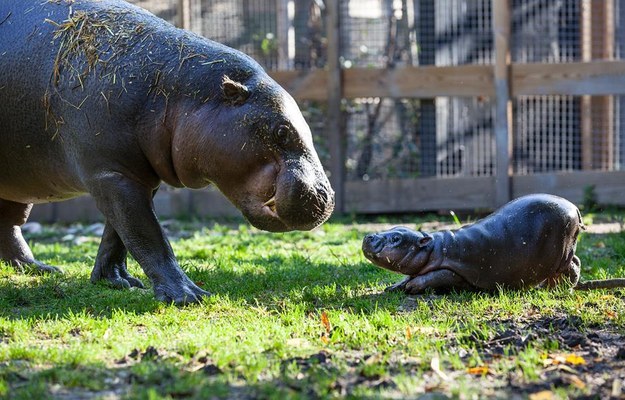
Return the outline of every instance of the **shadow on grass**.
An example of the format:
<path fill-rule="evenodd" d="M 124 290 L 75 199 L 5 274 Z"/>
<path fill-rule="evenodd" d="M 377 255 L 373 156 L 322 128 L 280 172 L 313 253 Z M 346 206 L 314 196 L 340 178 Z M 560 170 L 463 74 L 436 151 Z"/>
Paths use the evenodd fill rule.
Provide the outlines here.
<path fill-rule="evenodd" d="M 1 279 L 0 284 L 0 317 L 11 319 L 43 318 L 47 319 L 68 315 L 84 313 L 96 318 L 110 318 L 115 310 L 123 310 L 139 314 L 152 312 L 158 307 L 151 290 L 115 290 L 103 284 L 91 284 L 87 278 L 83 276 L 65 275 L 55 275 L 39 276 L 35 277 L 26 284 L 15 285 L 12 277 Z"/>
<path fill-rule="evenodd" d="M 268 379 L 259 379 L 253 376 L 244 376 L 238 373 L 235 365 L 224 366 L 224 370 L 205 358 L 201 361 L 195 359 L 184 365 L 150 347 L 143 351 L 134 352 L 138 357 L 120 363 L 115 367 L 98 364 L 81 364 L 79 369 L 75 364 L 61 364 L 50 367 L 27 370 L 22 367 L 0 367 L 0 379 L 9 385 L 12 398 L 124 398 L 143 399 L 166 398 L 210 399 L 221 398 L 253 399 L 264 398 L 323 398 L 333 394 L 341 396 L 351 392 L 357 387 L 361 390 L 366 387 L 372 390 L 396 387 L 391 378 L 380 379 L 378 375 L 367 376 L 361 372 L 363 367 L 359 361 L 351 361 L 347 367 L 348 375 L 341 374 L 341 369 L 330 354 L 324 351 L 309 356 L 284 359 L 279 362 L 279 375 Z"/>
<path fill-rule="evenodd" d="M 378 288 L 381 279 L 394 279 L 394 275 L 380 269 L 366 262 L 348 263 L 342 261 L 334 263 L 313 261 L 299 254 L 288 256 L 253 257 L 229 260 L 219 267 L 206 269 L 204 261 L 182 259 L 182 265 L 191 279 L 210 292 L 252 305 L 262 304 L 269 309 L 280 307 L 276 304 L 286 301 L 302 302 L 312 309 L 325 308 L 349 308 L 359 312 L 382 307 L 393 299 L 398 303 L 397 296 L 385 294 L 382 288 Z M 0 282 L 0 316 L 8 319 L 39 318 L 53 318 L 57 316 L 84 312 L 99 318 L 109 318 L 116 309 L 138 314 L 154 312 L 160 305 L 154 298 L 150 282 L 141 272 L 135 275 L 146 284 L 146 289 L 115 290 L 103 283 L 91 284 L 87 275 L 91 268 L 90 262 L 79 272 L 40 275 L 15 273 L 8 266 L 3 270 Z M 87 262 L 82 255 L 71 258 L 73 263 Z M 249 267 L 242 270 L 235 266 L 244 263 Z M 47 261 L 53 257 L 44 257 Z"/>
<path fill-rule="evenodd" d="M 356 262 L 350 262 L 339 255 L 334 255 L 334 261 L 317 261 L 295 250 L 289 255 L 277 255 L 221 258 L 217 254 L 214 259 L 182 258 L 181 262 L 189 277 L 212 293 L 251 305 L 260 304 L 270 310 L 280 310 L 285 302 L 298 302 L 311 311 L 321 309 L 346 309 L 356 312 L 366 312 L 378 309 L 397 310 L 406 296 L 400 293 L 384 293 L 384 287 L 401 280 L 403 276 L 380 269 L 362 258 Z M 155 299 L 147 278 L 142 274 L 137 275 L 148 287 L 144 290 L 115 290 L 103 284 L 92 285 L 87 277 L 92 261 L 86 255 L 95 254 L 95 242 L 84 246 L 68 246 L 60 245 L 55 249 L 62 253 L 64 262 L 85 263 L 84 270 L 73 274 L 38 276 L 18 284 L 6 271 L 0 280 L 0 316 L 12 319 L 35 317 L 51 318 L 55 316 L 85 312 L 100 318 L 109 318 L 116 309 L 138 314 L 154 312 L 160 305 Z M 583 239 L 585 244 L 578 252 L 583 261 L 596 264 L 597 257 L 610 261 L 625 255 L 624 234 L 586 234 Z M 465 302 L 475 295 L 470 292 L 448 294 L 447 299 L 453 302 Z M 589 279 L 602 272 L 595 267 L 583 265 L 582 279 Z M 58 257 L 52 249 L 42 254 L 42 259 L 53 260 Z M 613 276 L 621 271 L 614 267 L 606 271 Z M 245 263 L 246 268 L 238 268 Z"/>

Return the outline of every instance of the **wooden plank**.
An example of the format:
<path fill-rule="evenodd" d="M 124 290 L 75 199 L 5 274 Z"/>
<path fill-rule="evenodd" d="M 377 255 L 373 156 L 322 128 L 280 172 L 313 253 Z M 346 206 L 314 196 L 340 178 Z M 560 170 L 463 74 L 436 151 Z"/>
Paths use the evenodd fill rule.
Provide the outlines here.
<path fill-rule="evenodd" d="M 330 0 L 326 1 L 327 9 L 327 35 L 328 43 L 327 54 L 328 60 L 327 65 L 328 69 L 327 90 L 327 121 L 326 126 L 329 136 L 330 160 L 330 181 L 335 192 L 335 213 L 342 213 L 344 209 L 344 197 L 346 140 L 343 127 L 341 105 L 343 94 L 343 85 L 340 60 L 340 0 Z"/>
<path fill-rule="evenodd" d="M 350 181 L 345 184 L 345 211 L 359 213 L 381 213 L 416 212 L 451 209 L 457 210 L 492 209 L 496 206 L 494 199 L 494 177 L 472 177 L 468 178 L 429 178 L 407 179 L 393 179 L 362 181 Z"/>
<path fill-rule="evenodd" d="M 493 18 L 493 26 L 495 45 L 494 83 L 495 87 L 495 106 L 494 127 L 496 151 L 496 175 L 495 198 L 496 204 L 500 206 L 510 201 L 510 176 L 512 172 L 512 165 L 511 161 L 512 155 L 511 139 L 512 127 L 512 110 L 510 88 L 510 65 L 511 61 L 510 52 L 510 33 L 511 27 L 510 4 L 509 0 L 492 0 Z"/>
<path fill-rule="evenodd" d="M 573 171 L 571 172 L 547 173 L 513 177 L 512 182 L 513 198 L 527 194 L 539 192 L 554 194 L 564 197 L 577 204 L 582 204 L 584 189 L 590 186 L 595 186 L 595 191 L 599 204 L 619 205 L 621 206 L 625 205 L 625 171 Z"/>
<path fill-rule="evenodd" d="M 178 0 L 178 10 L 177 21 L 178 27 L 186 30 L 190 29 L 191 25 L 191 5 L 190 0 Z"/>
<path fill-rule="evenodd" d="M 596 145 L 593 149 L 594 160 L 593 165 L 599 169 L 608 170 L 613 168 L 614 162 L 614 115 L 613 98 L 610 96 L 593 96 L 591 100 L 592 123 L 593 127 L 592 131 L 594 140 Z M 592 0 L 592 12 L 591 16 L 592 24 L 592 53 L 593 59 L 611 59 L 614 53 L 614 33 L 613 2 L 604 0 Z"/>
<path fill-rule="evenodd" d="M 328 71 L 316 69 L 307 71 L 301 70 L 279 71 L 272 71 L 267 73 L 275 80 L 288 92 L 297 100 L 312 100 L 323 101 L 327 100 L 328 94 Z"/>
<path fill-rule="evenodd" d="M 380 97 L 403 98 L 433 98 L 439 96 L 491 96 L 495 94 L 493 84 L 492 67 L 485 65 L 465 65 L 461 66 L 441 67 L 430 66 L 414 67 L 404 67 L 393 69 L 383 69 L 353 68 L 344 70 L 344 94 L 345 98 Z"/>
<path fill-rule="evenodd" d="M 625 94 L 625 61 L 602 61 L 596 61 L 553 64 L 512 64 L 512 96 L 529 95 L 596 95 Z"/>
<path fill-rule="evenodd" d="M 593 170 L 593 165 L 592 123 L 591 100 L 591 96 L 587 95 L 582 95 L 580 103 L 581 133 L 581 165 L 583 170 Z M 591 0 L 581 0 L 580 5 L 580 39 L 582 62 L 590 62 L 592 59 L 592 33 L 591 10 Z"/>
<path fill-rule="evenodd" d="M 276 25 L 278 49 L 278 68 L 285 71 L 289 66 L 289 56 L 288 52 L 289 46 L 289 33 L 290 23 L 288 9 L 288 4 L 289 0 L 276 0 Z"/>
<path fill-rule="evenodd" d="M 351 98 L 387 97 L 392 98 L 433 98 L 439 96 L 490 96 L 494 95 L 492 67 L 484 65 L 464 65 L 451 67 L 405 67 L 394 69 L 355 68 L 343 70 L 343 98 Z M 268 74 L 297 99 L 324 100 L 327 96 L 327 86 L 328 72 L 324 70 L 312 70 L 308 71 L 273 71 Z"/>
<path fill-rule="evenodd" d="M 408 98 L 433 98 L 439 96 L 494 96 L 495 90 L 492 66 L 478 65 L 465 65 L 453 67 L 407 67 L 390 70 L 355 68 L 343 71 L 344 98 L 373 97 Z M 510 65 L 511 75 L 511 96 L 532 95 L 600 95 L 625 94 L 625 61 L 592 61 L 555 64 L 514 64 Z M 327 100 L 328 71 L 318 69 L 307 71 L 271 71 L 270 75 L 298 100 Z"/>

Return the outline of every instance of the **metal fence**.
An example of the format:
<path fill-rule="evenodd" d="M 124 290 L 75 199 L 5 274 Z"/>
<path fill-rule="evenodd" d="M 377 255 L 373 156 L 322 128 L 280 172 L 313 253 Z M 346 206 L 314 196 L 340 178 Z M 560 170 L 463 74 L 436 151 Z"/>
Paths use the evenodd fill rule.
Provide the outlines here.
<path fill-rule="evenodd" d="M 339 210 L 354 212 L 399 212 L 452 208 L 492 208 L 509 199 L 534 190 L 559 194 L 580 202 L 585 190 L 594 185 L 599 202 L 625 205 L 625 172 L 625 75 L 625 0 L 194 0 L 133 0 L 137 4 L 175 24 L 248 53 L 263 65 L 298 101 L 315 135 L 315 144 L 339 197 Z"/>

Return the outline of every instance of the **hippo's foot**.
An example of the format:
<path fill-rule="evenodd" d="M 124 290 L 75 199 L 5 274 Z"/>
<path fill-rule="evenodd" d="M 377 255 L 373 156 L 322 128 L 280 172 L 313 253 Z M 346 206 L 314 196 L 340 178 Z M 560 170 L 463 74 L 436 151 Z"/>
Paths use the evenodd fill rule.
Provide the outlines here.
<path fill-rule="evenodd" d="M 133 287 L 144 288 L 143 282 L 129 274 L 127 270 L 126 259 L 127 252 L 123 243 L 110 223 L 107 221 L 105 225 L 95 265 L 92 271 L 90 279 L 92 283 L 103 281 L 112 287 L 118 289 L 127 289 Z"/>
<path fill-rule="evenodd" d="M 475 288 L 467 282 L 464 278 L 452 271 L 444 269 L 432 271 L 426 274 L 417 276 L 410 279 L 405 285 L 404 291 L 408 294 L 417 294 L 422 293 L 429 289 L 437 291 L 464 290 L 475 290 Z"/>
<path fill-rule="evenodd" d="M 91 274 L 90 280 L 94 284 L 99 281 L 103 281 L 115 289 L 128 289 L 132 287 L 144 288 L 143 283 L 138 279 L 132 276 L 127 270 L 125 263 L 110 266 L 97 263 L 96 264 Z"/>
<path fill-rule="evenodd" d="M 173 303 L 177 305 L 184 305 L 201 302 L 204 297 L 210 296 L 210 293 L 200 288 L 194 283 L 181 271 L 179 271 L 183 274 L 176 279 L 164 280 L 160 282 L 154 282 L 154 292 L 157 300 L 168 303 Z"/>
<path fill-rule="evenodd" d="M 0 260 L 6 262 L 17 270 L 22 272 L 47 273 L 56 273 L 62 271 L 57 268 L 40 262 L 35 259 L 31 250 L 24 238 L 20 227 L 26 222 L 32 208 L 32 204 L 26 204 L 0 199 Z"/>
<path fill-rule="evenodd" d="M 392 292 L 405 291 L 406 284 L 413 278 L 409 276 L 408 276 L 403 279 L 403 280 L 385 288 L 384 291 L 387 292 Z"/>
<path fill-rule="evenodd" d="M 21 272 L 30 272 L 39 274 L 58 273 L 63 273 L 63 271 L 55 266 L 51 266 L 36 260 L 9 260 L 8 264 L 12 266 L 17 270 Z"/>

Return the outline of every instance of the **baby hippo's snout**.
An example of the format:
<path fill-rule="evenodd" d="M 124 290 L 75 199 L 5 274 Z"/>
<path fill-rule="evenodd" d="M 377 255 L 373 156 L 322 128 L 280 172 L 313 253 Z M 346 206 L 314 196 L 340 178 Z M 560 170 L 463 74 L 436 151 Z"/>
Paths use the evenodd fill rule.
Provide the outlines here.
<path fill-rule="evenodd" d="M 380 252 L 384 246 L 383 236 L 376 234 L 369 234 L 363 239 L 362 248 L 363 251 L 367 256 L 376 254 Z"/>
<path fill-rule="evenodd" d="M 373 256 L 376 256 L 386 248 L 390 250 L 391 249 L 398 246 L 402 243 L 403 237 L 402 233 L 394 230 L 385 232 L 369 234 L 363 240 L 362 249 L 365 256 L 369 258 Z"/>
<path fill-rule="evenodd" d="M 423 264 L 427 262 L 428 256 L 431 250 L 421 251 L 428 247 L 432 240 L 432 237 L 423 232 L 418 231 L 414 231 L 404 227 L 396 227 L 386 231 L 374 233 L 365 236 L 362 243 L 362 249 L 364 256 L 377 266 L 408 275 L 416 275 L 421 268 Z"/>

